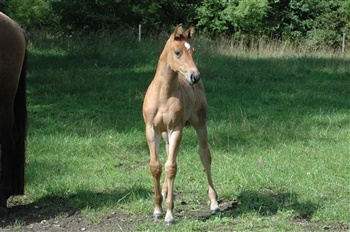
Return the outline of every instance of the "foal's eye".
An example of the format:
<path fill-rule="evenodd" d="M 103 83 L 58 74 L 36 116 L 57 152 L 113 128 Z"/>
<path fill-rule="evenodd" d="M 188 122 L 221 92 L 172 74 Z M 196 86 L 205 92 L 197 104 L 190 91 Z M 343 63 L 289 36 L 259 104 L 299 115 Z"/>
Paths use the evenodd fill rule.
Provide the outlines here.
<path fill-rule="evenodd" d="M 179 50 L 175 50 L 177 51 L 174 51 L 175 55 L 178 57 L 180 57 L 181 53 Z"/>

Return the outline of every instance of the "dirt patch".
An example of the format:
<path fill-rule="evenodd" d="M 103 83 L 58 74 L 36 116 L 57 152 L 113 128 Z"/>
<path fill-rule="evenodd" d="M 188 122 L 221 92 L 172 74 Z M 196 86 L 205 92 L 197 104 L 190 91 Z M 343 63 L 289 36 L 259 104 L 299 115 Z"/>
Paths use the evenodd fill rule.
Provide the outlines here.
<path fill-rule="evenodd" d="M 22 198 L 20 200 L 12 199 L 9 202 L 9 215 L 5 218 L 0 219 L 0 231 L 33 231 L 37 232 L 46 231 L 51 231 L 55 232 L 62 231 L 131 231 L 142 220 L 146 220 L 142 217 L 129 214 L 120 209 L 116 209 L 112 214 L 99 218 L 97 223 L 90 223 L 88 218 L 84 215 L 75 211 L 74 209 L 66 209 L 63 214 L 62 211 L 58 212 L 49 211 L 48 208 L 42 208 L 33 203 Z M 52 210 L 52 206 L 49 209 Z"/>
<path fill-rule="evenodd" d="M 72 212 L 62 216 L 58 216 L 54 213 L 47 213 L 44 209 L 40 209 L 33 205 L 28 205 L 24 206 L 17 206 L 10 208 L 10 213 L 8 217 L 1 220 L 0 225 L 1 231 L 12 231 L 16 230 L 27 231 L 34 231 L 38 232 L 43 231 L 52 231 L 56 232 L 61 231 L 109 231 L 113 230 L 120 231 L 131 231 L 142 217 L 136 217 L 125 213 L 121 210 L 117 210 L 110 215 L 106 216 L 98 220 L 98 223 L 89 223 L 85 215 L 80 213 Z"/>
<path fill-rule="evenodd" d="M 35 232 L 50 231 L 56 232 L 63 231 L 135 231 L 141 223 L 150 225 L 154 223 L 150 217 L 146 217 L 142 215 L 129 214 L 121 209 L 117 209 L 111 214 L 98 219 L 96 223 L 91 223 L 89 219 L 84 215 L 75 211 L 74 209 L 68 209 L 62 214 L 55 212 L 47 212 L 47 209 L 39 207 L 33 203 L 17 205 L 20 202 L 12 202 L 9 216 L 0 220 L 0 231 L 37 231 Z M 191 218 L 195 220 L 204 222 L 211 219 L 213 215 L 208 211 L 208 207 L 204 205 L 194 207 L 183 200 L 178 201 L 175 209 L 178 220 L 182 218 Z M 301 229 L 307 231 L 349 231 L 349 226 L 342 224 L 328 225 L 316 222 L 312 222 L 308 219 L 296 216 L 291 222 L 296 225 Z M 228 201 L 219 203 L 222 210 L 221 215 L 223 217 L 231 218 L 234 225 L 240 223 L 237 217 L 240 205 L 243 204 L 239 201 Z M 232 226 L 228 225 L 217 229 L 217 231 L 232 231 Z"/>

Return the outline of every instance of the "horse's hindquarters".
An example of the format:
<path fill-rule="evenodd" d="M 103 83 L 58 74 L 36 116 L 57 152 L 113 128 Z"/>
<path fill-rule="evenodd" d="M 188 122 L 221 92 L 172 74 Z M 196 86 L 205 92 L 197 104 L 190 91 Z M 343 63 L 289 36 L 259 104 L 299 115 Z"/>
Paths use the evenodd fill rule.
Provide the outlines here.
<path fill-rule="evenodd" d="M 6 203 L 8 198 L 12 195 L 24 194 L 24 176 L 25 154 L 26 120 L 26 113 L 25 64 L 26 44 L 23 30 L 12 20 L 4 14 L 0 12 L 0 127 L 1 161 L 0 196 L 0 216 L 6 212 Z"/>

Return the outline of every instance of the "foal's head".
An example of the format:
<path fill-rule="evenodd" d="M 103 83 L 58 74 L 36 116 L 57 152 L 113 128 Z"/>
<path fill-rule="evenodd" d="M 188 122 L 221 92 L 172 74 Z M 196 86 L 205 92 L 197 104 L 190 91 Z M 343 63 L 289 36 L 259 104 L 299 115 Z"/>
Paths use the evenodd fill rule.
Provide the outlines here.
<path fill-rule="evenodd" d="M 199 74 L 200 74 L 193 59 L 194 48 L 190 45 L 189 40 L 192 36 L 194 32 L 194 28 L 192 25 L 188 30 L 184 31 L 181 24 L 175 28 L 174 33 L 170 37 L 168 41 L 166 49 L 170 49 L 168 51 L 167 62 L 171 67 L 173 71 L 181 73 L 185 78 L 188 84 L 192 85 L 196 83 L 200 80 Z"/>

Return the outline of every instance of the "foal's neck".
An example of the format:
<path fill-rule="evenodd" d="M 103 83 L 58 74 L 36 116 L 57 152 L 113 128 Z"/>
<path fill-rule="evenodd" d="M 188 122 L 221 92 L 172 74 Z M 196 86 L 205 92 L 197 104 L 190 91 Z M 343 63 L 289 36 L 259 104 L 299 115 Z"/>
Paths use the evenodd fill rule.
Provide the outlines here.
<path fill-rule="evenodd" d="M 170 65 L 167 61 L 167 55 L 168 57 L 167 51 L 164 50 L 161 55 L 158 64 L 156 74 L 156 78 L 158 82 L 166 91 L 170 92 L 176 90 L 178 85 L 178 77 L 179 73 L 173 70 Z"/>

